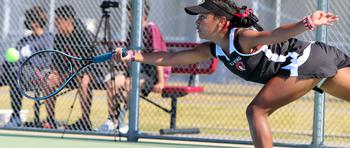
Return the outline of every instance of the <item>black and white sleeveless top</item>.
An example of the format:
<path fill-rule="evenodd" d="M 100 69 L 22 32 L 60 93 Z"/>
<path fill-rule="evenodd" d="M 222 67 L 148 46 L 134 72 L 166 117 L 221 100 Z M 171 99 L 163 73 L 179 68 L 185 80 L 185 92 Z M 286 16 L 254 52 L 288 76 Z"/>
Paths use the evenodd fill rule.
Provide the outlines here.
<path fill-rule="evenodd" d="M 277 44 L 268 45 L 264 45 L 255 52 L 254 53 L 246 54 L 240 52 L 240 47 L 238 41 L 238 36 L 235 37 L 236 28 L 231 30 L 229 38 L 230 42 L 229 49 L 231 54 L 227 55 L 222 48 L 214 43 L 211 44 L 211 54 L 221 60 L 228 69 L 233 73 L 246 80 L 250 81 L 264 84 L 274 76 L 280 75 L 304 77 L 298 73 L 300 71 L 299 67 L 306 62 L 309 57 L 311 49 L 311 44 L 308 42 L 301 41 L 294 38 L 288 40 Z"/>

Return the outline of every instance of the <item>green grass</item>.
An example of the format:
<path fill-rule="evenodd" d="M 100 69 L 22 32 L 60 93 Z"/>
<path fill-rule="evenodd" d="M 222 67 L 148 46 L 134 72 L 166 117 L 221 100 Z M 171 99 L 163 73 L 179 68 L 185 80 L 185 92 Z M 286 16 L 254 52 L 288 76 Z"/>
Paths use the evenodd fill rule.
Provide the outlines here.
<path fill-rule="evenodd" d="M 202 133 L 194 136 L 210 138 L 239 139 L 250 139 L 247 121 L 246 122 L 245 111 L 246 107 L 259 90 L 260 86 L 226 85 L 222 85 L 206 84 L 206 93 L 192 94 L 184 97 L 178 100 L 177 127 L 181 128 L 192 127 L 199 127 Z M 275 112 L 270 118 L 271 128 L 277 141 L 294 141 L 298 143 L 310 143 L 312 138 L 313 108 L 313 91 L 309 94 Z M 340 101 L 331 96 L 327 96 L 325 131 L 326 137 L 326 143 L 345 143 L 350 144 L 348 140 L 350 135 L 350 104 L 343 101 Z M 140 130 L 145 132 L 158 133 L 160 129 L 169 127 L 170 119 L 169 115 L 161 110 L 143 100 L 140 100 Z M 107 112 L 106 91 L 94 91 L 94 97 L 91 118 L 94 128 L 98 128 L 107 118 Z M 74 92 L 73 92 L 58 98 L 56 117 L 58 120 L 65 121 L 68 116 L 72 102 L 73 102 Z M 149 98 L 170 109 L 170 100 L 161 98 L 159 94 L 151 93 Z M 7 93 L 2 93 L 0 103 L 0 109 L 10 109 L 9 97 Z M 28 120 L 33 119 L 33 113 L 32 109 L 33 101 L 24 98 L 23 108 L 29 110 L 30 114 Z M 70 122 L 73 122 L 80 117 L 81 111 L 79 102 L 77 100 Z M 44 106 L 42 106 L 41 118 L 44 119 L 46 115 Z M 1 87 L 0 92 L 7 91 L 7 87 Z"/>

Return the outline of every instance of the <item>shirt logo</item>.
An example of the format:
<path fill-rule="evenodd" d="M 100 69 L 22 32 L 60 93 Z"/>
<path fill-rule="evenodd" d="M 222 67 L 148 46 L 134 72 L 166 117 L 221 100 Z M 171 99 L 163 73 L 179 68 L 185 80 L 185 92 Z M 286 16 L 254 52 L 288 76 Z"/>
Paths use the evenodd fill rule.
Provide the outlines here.
<path fill-rule="evenodd" d="M 237 70 L 241 71 L 245 71 L 246 70 L 245 66 L 242 61 L 240 61 L 235 64 Z"/>
<path fill-rule="evenodd" d="M 240 56 L 238 57 L 228 64 L 231 66 L 235 66 L 236 69 L 240 71 L 245 71 L 246 69 L 244 63 L 243 64 L 242 59 Z"/>

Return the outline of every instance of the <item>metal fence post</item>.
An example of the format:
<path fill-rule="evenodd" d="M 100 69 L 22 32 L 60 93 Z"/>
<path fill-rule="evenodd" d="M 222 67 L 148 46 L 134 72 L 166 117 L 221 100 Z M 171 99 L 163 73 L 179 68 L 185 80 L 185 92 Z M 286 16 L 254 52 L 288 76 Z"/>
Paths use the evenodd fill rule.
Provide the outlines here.
<path fill-rule="evenodd" d="M 324 141 L 324 128 L 325 108 L 325 93 L 320 93 L 316 91 L 315 90 L 314 105 L 314 119 L 313 126 L 312 143 L 312 147 L 318 148 L 322 146 Z M 316 41 L 327 42 L 327 30 L 326 26 L 321 26 L 323 27 L 318 27 L 316 33 Z M 317 8 L 320 10 L 327 12 L 328 10 L 328 0 L 318 0 Z"/>
<path fill-rule="evenodd" d="M 138 122 L 139 100 L 139 79 L 140 63 L 138 62 L 133 62 L 132 65 L 132 72 L 131 70 L 132 78 L 132 86 L 130 98 L 129 111 L 129 130 L 127 136 L 127 140 L 130 141 L 138 141 L 138 133 L 139 135 L 138 126 Z M 135 50 L 141 49 L 142 45 L 142 20 L 143 0 L 132 0 L 132 22 L 131 43 L 131 47 L 135 47 L 137 49 Z"/>

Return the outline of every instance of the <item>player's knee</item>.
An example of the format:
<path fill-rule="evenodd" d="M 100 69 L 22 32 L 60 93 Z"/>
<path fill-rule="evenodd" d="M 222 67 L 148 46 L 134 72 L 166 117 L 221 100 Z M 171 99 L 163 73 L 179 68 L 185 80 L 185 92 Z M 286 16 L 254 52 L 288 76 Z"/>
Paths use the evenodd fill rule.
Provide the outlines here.
<path fill-rule="evenodd" d="M 250 103 L 246 109 L 246 114 L 247 118 L 250 118 L 248 119 L 253 118 L 259 116 L 268 116 L 269 114 L 269 109 L 261 106 L 261 105 L 255 103 L 251 103 L 251 105 Z"/>

